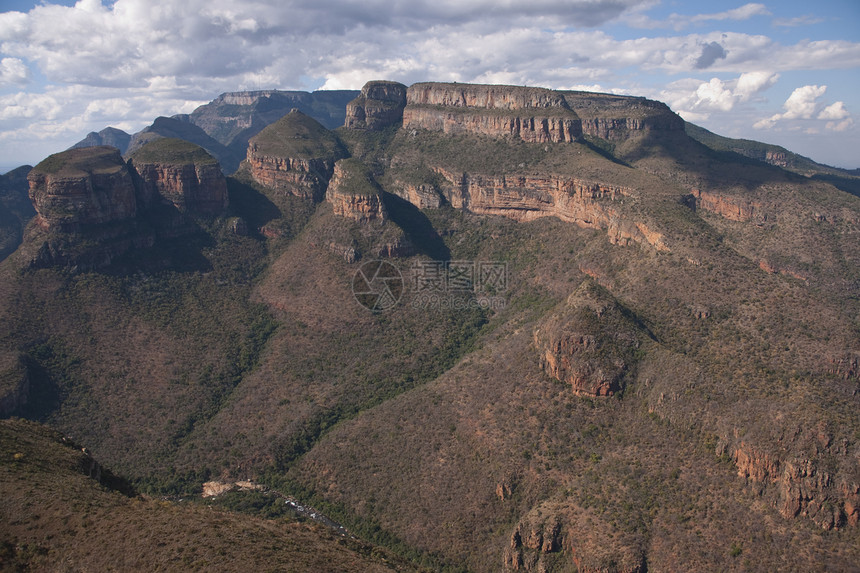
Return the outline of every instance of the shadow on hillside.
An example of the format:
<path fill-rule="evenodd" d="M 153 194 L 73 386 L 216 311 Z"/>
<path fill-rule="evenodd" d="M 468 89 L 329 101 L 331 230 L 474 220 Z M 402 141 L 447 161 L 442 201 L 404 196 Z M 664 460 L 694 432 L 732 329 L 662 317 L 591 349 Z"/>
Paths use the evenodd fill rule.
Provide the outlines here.
<path fill-rule="evenodd" d="M 620 156 L 635 167 L 638 162 L 664 158 L 674 162 L 678 165 L 677 169 L 691 173 L 694 177 L 689 181 L 693 185 L 704 185 L 716 188 L 731 186 L 744 188 L 751 192 L 766 183 L 787 182 L 797 183 L 807 180 L 807 178 L 774 165 L 730 151 L 715 150 L 682 133 L 652 134 L 633 145 L 626 148 Z M 674 170 L 673 166 L 667 165 L 667 169 Z"/>
<path fill-rule="evenodd" d="M 407 234 L 419 253 L 438 261 L 445 261 L 450 260 L 450 251 L 426 215 L 413 204 L 395 195 L 386 192 L 383 197 L 385 205 L 393 222 L 402 228 Z"/>
<path fill-rule="evenodd" d="M 250 185 L 232 177 L 227 177 L 228 196 L 231 210 L 246 221 L 250 232 L 259 237 L 259 229 L 269 222 L 282 217 L 282 211 L 268 197 Z"/>
<path fill-rule="evenodd" d="M 835 175 L 817 174 L 810 178 L 813 180 L 823 181 L 832 185 L 838 189 L 844 192 L 860 197 L 860 178 L 842 177 Z"/>

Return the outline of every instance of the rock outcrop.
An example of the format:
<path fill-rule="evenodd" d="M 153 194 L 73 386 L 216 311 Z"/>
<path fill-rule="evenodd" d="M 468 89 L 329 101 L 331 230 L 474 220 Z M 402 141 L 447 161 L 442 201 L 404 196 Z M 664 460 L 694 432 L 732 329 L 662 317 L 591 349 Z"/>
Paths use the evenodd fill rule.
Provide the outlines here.
<path fill-rule="evenodd" d="M 294 109 L 288 114 L 263 130 L 249 142 L 246 161 L 251 177 L 260 184 L 279 192 L 290 194 L 316 201 L 322 200 L 334 169 L 335 162 L 347 156 L 346 150 L 336 136 L 313 119 Z"/>
<path fill-rule="evenodd" d="M 768 216 L 764 211 L 762 204 L 746 198 L 716 192 L 702 191 L 698 189 L 692 189 L 691 194 L 686 196 L 685 201 L 688 206 L 695 210 L 700 209 L 717 214 L 729 220 L 743 222 L 749 221 L 764 222 L 768 220 Z"/>
<path fill-rule="evenodd" d="M 36 222 L 41 228 L 73 232 L 86 225 L 109 223 L 133 218 L 137 213 L 136 193 L 130 170 L 116 147 L 97 147 L 73 149 L 50 156 L 33 168 L 28 177 L 30 188 L 29 194 L 37 213 Z"/>
<path fill-rule="evenodd" d="M 373 221 L 382 221 L 387 219 L 387 214 L 380 190 L 369 171 L 362 163 L 355 159 L 344 159 L 337 162 L 326 194 L 326 200 L 331 203 L 335 214 L 344 217 L 363 223 Z"/>
<path fill-rule="evenodd" d="M 344 127 L 355 129 L 366 129 L 372 131 L 379 131 L 402 120 L 403 116 L 403 110 L 406 104 L 406 97 L 407 89 L 405 85 L 396 82 L 386 81 L 370 81 L 363 87 L 360 94 L 346 106 L 346 117 Z"/>
<path fill-rule="evenodd" d="M 587 279 L 568 299 L 563 308 L 542 321 L 534 333 L 534 343 L 540 354 L 541 366 L 547 374 L 558 380 L 569 384 L 576 395 L 609 396 L 622 390 L 625 385 L 625 380 L 636 362 L 636 351 L 645 335 L 631 317 L 603 288 Z"/>
<path fill-rule="evenodd" d="M 531 511 L 521 519 L 511 534 L 503 558 L 503 571 L 545 572 L 550 570 L 575 571 L 586 573 L 610 572 L 619 573 L 644 573 L 647 568 L 641 541 L 616 529 L 598 516 L 569 499 L 557 501 L 547 501 Z"/>
<path fill-rule="evenodd" d="M 575 112 L 570 109 L 561 94 L 548 89 L 485 85 L 419 83 L 411 86 L 407 92 L 407 104 L 403 114 L 403 128 L 408 129 L 423 129 L 451 134 L 470 133 L 498 137 L 509 137 L 535 143 L 576 141 L 582 134 L 581 123 Z"/>
<path fill-rule="evenodd" d="M 139 198 L 146 208 L 154 201 L 160 200 L 170 203 L 182 212 L 216 215 L 224 211 L 228 203 L 226 180 L 217 161 L 200 147 L 182 140 L 162 138 L 151 142 L 131 155 L 128 161 L 139 178 Z"/>
<path fill-rule="evenodd" d="M 581 92 L 566 91 L 562 93 L 567 104 L 580 117 L 583 134 L 611 141 L 622 141 L 631 137 L 658 132 L 667 132 L 684 133 L 685 124 L 682 118 L 673 112 L 664 103 L 639 97 Z"/>
<path fill-rule="evenodd" d="M 454 207 L 467 209 L 473 213 L 499 215 L 519 221 L 530 221 L 542 217 L 551 216 L 588 228 L 605 229 L 612 244 L 627 245 L 635 243 L 651 246 L 660 252 L 669 250 L 661 233 L 649 228 L 647 224 L 625 217 L 621 208 L 621 199 L 626 198 L 636 198 L 636 190 L 628 187 L 581 180 L 576 178 L 553 175 L 507 175 L 456 174 L 440 169 L 436 171 L 446 182 L 441 192 Z"/>
<path fill-rule="evenodd" d="M 220 215 L 227 205 L 226 181 L 217 162 L 201 148 L 185 141 L 161 138 L 140 149 L 127 164 L 114 147 L 78 148 L 50 156 L 29 173 L 30 196 L 36 211 L 35 224 L 28 229 L 20 255 L 21 263 L 25 267 L 66 266 L 81 270 L 103 268 L 130 249 L 151 247 L 158 238 L 174 237 L 193 232 L 193 226 L 187 225 L 183 213 L 210 216 Z M 160 211 L 153 216 L 153 209 L 165 202 L 169 205 L 171 212 Z"/>

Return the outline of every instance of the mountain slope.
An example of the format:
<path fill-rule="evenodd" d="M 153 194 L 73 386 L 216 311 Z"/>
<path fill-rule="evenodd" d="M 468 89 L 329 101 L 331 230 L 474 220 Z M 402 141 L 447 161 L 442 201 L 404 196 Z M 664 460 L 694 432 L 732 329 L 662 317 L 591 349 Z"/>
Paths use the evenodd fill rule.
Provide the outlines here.
<path fill-rule="evenodd" d="M 222 213 L 193 218 L 197 233 L 133 250 L 99 271 L 52 268 L 20 270 L 11 259 L 0 265 L 0 318 L 8 326 L 0 370 L 11 411 L 36 418 L 69 433 L 147 492 L 198 493 L 204 481 L 255 478 L 315 505 L 356 533 L 438 569 L 568 571 L 848 569 L 860 559 L 860 379 L 859 356 L 860 199 L 829 183 L 698 143 L 665 105 L 638 98 L 500 86 L 423 83 L 409 88 L 386 82 L 366 87 L 350 104 L 354 127 L 331 132 L 305 114 L 291 113 L 250 140 L 248 158 L 227 182 L 230 203 Z M 401 117 L 373 96 L 407 94 Z"/>
<path fill-rule="evenodd" d="M 4 524 L 0 537 L 0 566 L 5 570 L 86 570 L 240 571 L 284 568 L 294 571 L 411 571 L 416 569 L 377 550 L 320 527 L 283 518 L 266 520 L 215 509 L 200 504 L 178 503 L 126 495 L 113 487 L 122 483 L 66 437 L 35 424 L 17 420 L 4 420 L 0 422 L 0 511 Z"/>

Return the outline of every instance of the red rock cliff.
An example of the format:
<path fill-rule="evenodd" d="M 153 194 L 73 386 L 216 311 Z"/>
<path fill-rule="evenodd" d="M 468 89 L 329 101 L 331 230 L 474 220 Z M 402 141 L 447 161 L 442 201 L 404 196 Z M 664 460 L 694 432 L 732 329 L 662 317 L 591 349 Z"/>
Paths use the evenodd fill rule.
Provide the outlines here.
<path fill-rule="evenodd" d="M 400 121 L 403 115 L 403 110 L 406 104 L 406 97 L 407 89 L 405 85 L 388 81 L 372 81 L 364 85 L 359 96 L 347 104 L 346 111 L 345 127 L 355 129 L 381 130 Z"/>
<path fill-rule="evenodd" d="M 159 199 L 171 203 L 181 211 L 212 215 L 219 214 L 227 207 L 228 201 L 226 180 L 216 160 L 198 145 L 176 139 L 162 138 L 150 142 L 132 154 L 129 162 L 138 177 L 138 190 L 141 203 L 148 206 Z"/>
<path fill-rule="evenodd" d="M 260 184 L 275 190 L 318 201 L 322 200 L 336 161 L 348 155 L 337 137 L 313 119 L 295 109 L 275 123 L 268 126 L 249 142 L 246 161 L 251 176 Z"/>
<path fill-rule="evenodd" d="M 582 134 L 581 123 L 576 113 L 571 110 L 560 93 L 545 89 L 508 86 L 420 83 L 410 87 L 407 92 L 407 105 L 403 112 L 403 125 L 406 129 L 417 128 L 453 134 L 466 132 L 498 137 L 512 137 L 535 143 L 576 141 Z"/>
<path fill-rule="evenodd" d="M 136 193 L 131 174 L 118 149 L 108 147 L 77 148 L 52 155 L 36 166 L 28 176 L 30 198 L 37 213 L 36 223 L 44 229 L 54 229 L 62 231 L 76 231 L 83 225 L 101 224 L 133 218 L 137 212 Z"/>
<path fill-rule="evenodd" d="M 334 171 L 326 193 L 326 200 L 331 203 L 335 214 L 352 219 L 358 222 L 380 221 L 387 219 L 387 213 L 378 188 L 366 168 L 359 161 L 352 159 L 345 159 L 337 162 L 334 167 Z"/>
<path fill-rule="evenodd" d="M 661 234 L 649 228 L 645 223 L 626 218 L 622 212 L 620 202 L 623 197 L 635 197 L 635 190 L 624 186 L 611 185 L 555 175 L 508 175 L 456 174 L 440 169 L 436 170 L 448 183 L 441 191 L 453 206 L 481 214 L 501 215 L 519 221 L 528 221 L 547 216 L 554 216 L 566 222 L 572 222 L 584 227 L 606 230 L 611 242 L 615 244 L 627 245 L 633 243 L 648 245 L 662 251 L 668 250 Z"/>

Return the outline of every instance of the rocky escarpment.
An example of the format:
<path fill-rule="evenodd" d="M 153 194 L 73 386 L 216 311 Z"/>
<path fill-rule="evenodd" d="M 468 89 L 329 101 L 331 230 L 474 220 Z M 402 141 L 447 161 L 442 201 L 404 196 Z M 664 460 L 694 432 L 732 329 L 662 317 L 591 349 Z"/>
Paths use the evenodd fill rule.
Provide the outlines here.
<path fill-rule="evenodd" d="M 497 137 L 508 137 L 534 143 L 557 142 L 569 142 L 577 140 L 582 134 L 581 123 L 576 113 L 570 109 L 560 93 L 545 89 L 486 85 L 418 83 L 411 86 L 407 92 L 407 104 L 403 114 L 403 128 L 408 129 L 423 129 L 451 134 L 472 133 Z"/>
<path fill-rule="evenodd" d="M 456 174 L 437 168 L 437 173 L 442 176 L 445 182 L 441 192 L 454 207 L 463 208 L 478 214 L 500 215 L 519 221 L 529 221 L 542 217 L 551 216 L 588 228 L 605 229 L 612 244 L 627 245 L 636 243 L 650 246 L 660 251 L 668 250 L 662 234 L 650 228 L 646 223 L 628 218 L 623 214 L 621 202 L 623 198 L 635 198 L 637 194 L 633 188 L 587 181 L 558 175 L 506 175 Z"/>
<path fill-rule="evenodd" d="M 217 161 L 200 147 L 179 139 L 160 139 L 152 142 L 131 155 L 128 161 L 139 179 L 139 199 L 148 208 L 156 198 L 171 204 L 182 212 L 196 213 L 213 215 L 222 213 L 228 204 L 226 180 Z"/>
<path fill-rule="evenodd" d="M 562 308 L 541 321 L 534 333 L 534 343 L 540 355 L 541 366 L 548 375 L 570 385 L 574 393 L 582 395 L 609 396 L 621 391 L 625 385 L 625 380 L 635 365 L 637 349 L 647 337 L 642 328 L 637 325 L 633 316 L 616 302 L 608 292 L 590 280 L 586 280 L 570 296 Z"/>
<path fill-rule="evenodd" d="M 41 228 L 70 232 L 78 231 L 82 226 L 115 222 L 133 218 L 137 213 L 137 200 L 131 172 L 117 149 L 109 147 L 95 147 L 69 150 L 65 152 L 52 155 L 34 167 L 28 176 L 30 189 L 29 194 L 37 213 L 36 222 Z"/>
<path fill-rule="evenodd" d="M 686 126 L 682 118 L 671 111 L 666 104 L 641 97 L 623 96 L 585 92 L 562 91 L 566 104 L 580 117 L 583 134 L 611 141 L 620 141 L 639 135 L 664 132 L 683 133 Z"/>
<path fill-rule="evenodd" d="M 326 193 L 326 199 L 332 206 L 335 214 L 344 217 L 350 218 L 358 222 L 382 221 L 387 219 L 387 212 L 378 186 L 369 171 L 360 161 L 353 159 L 342 159 L 335 164 L 333 174 Z"/>
<path fill-rule="evenodd" d="M 402 120 L 406 99 L 407 89 L 405 85 L 396 82 L 386 81 L 373 81 L 367 83 L 362 89 L 360 95 L 350 102 L 346 107 L 345 127 L 355 129 L 365 129 L 373 131 L 379 131 Z"/>
<path fill-rule="evenodd" d="M 685 197 L 685 204 L 695 210 L 700 209 L 717 214 L 729 220 L 742 222 L 753 221 L 759 223 L 767 221 L 768 217 L 761 203 L 753 201 L 747 198 L 735 196 L 717 192 L 703 191 L 696 189 L 692 189 L 690 194 Z"/>
<path fill-rule="evenodd" d="M 295 109 L 278 121 L 266 128 L 250 140 L 245 162 L 252 178 L 260 184 L 275 191 L 294 195 L 316 201 L 322 201 L 336 162 L 348 155 L 337 136 L 312 119 Z"/>
<path fill-rule="evenodd" d="M 227 205 L 226 182 L 217 162 L 201 148 L 181 140 L 159 139 L 145 146 L 126 164 L 116 148 L 98 147 L 74 149 L 51 156 L 36 166 L 29 174 L 30 196 L 36 211 L 35 224 L 29 226 L 20 255 L 23 266 L 36 267 L 60 265 L 84 269 L 103 268 L 130 249 L 151 247 L 159 236 L 170 237 L 193 231 L 193 227 L 185 225 L 184 215 L 173 206 L 180 206 L 185 213 L 211 216 L 220 214 Z M 153 209 L 166 202 L 173 211 L 153 214 Z"/>

